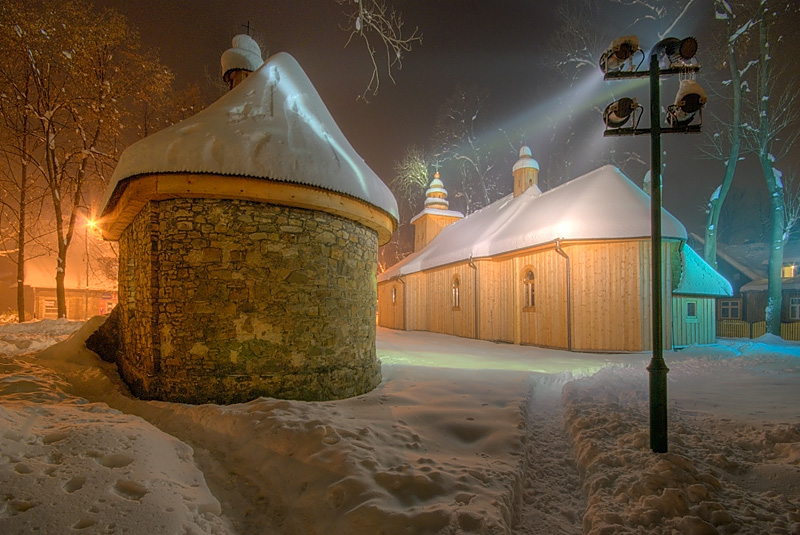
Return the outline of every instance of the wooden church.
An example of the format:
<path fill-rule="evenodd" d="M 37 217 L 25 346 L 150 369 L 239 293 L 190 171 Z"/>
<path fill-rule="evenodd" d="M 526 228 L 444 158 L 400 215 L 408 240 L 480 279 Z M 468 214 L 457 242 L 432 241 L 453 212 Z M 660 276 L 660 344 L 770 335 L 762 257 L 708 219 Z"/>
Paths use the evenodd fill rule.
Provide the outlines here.
<path fill-rule="evenodd" d="M 432 180 L 424 210 L 412 220 L 416 232 L 415 252 L 378 276 L 379 325 L 395 329 L 428 331 L 458 336 L 579 351 L 643 351 L 651 349 L 650 260 L 650 198 L 614 166 L 605 166 L 544 193 L 538 187 L 539 165 L 525 146 L 513 168 L 515 192 L 466 217 L 449 209 L 444 188 L 438 175 Z M 681 222 L 664 210 L 662 222 L 664 348 L 715 342 L 715 298 L 731 295 L 731 285 L 686 245 L 687 233 Z"/>

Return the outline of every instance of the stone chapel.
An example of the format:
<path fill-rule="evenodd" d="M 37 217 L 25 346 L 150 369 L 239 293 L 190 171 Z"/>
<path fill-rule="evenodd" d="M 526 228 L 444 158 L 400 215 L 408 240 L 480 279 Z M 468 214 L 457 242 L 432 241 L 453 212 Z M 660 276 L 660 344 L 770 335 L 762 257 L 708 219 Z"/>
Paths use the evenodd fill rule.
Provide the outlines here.
<path fill-rule="evenodd" d="M 119 241 L 119 317 L 122 330 L 118 363 L 122 377 L 136 395 L 144 398 L 193 403 L 236 403 L 262 396 L 306 400 L 338 399 L 363 394 L 378 385 L 382 377 L 375 347 L 377 247 L 388 241 L 397 224 L 397 203 L 389 190 L 348 143 L 300 65 L 287 53 L 278 53 L 263 63 L 259 46 L 248 35 L 238 35 L 222 58 L 223 75 L 231 90 L 203 111 L 132 145 L 122 154 L 103 201 L 101 225 L 105 239 Z"/>

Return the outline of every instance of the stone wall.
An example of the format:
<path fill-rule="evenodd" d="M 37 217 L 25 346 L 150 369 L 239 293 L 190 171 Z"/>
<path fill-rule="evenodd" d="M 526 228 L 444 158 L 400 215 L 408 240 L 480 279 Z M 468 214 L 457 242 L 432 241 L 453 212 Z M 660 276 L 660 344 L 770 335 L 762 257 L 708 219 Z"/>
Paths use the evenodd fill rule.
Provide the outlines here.
<path fill-rule="evenodd" d="M 122 313 L 124 356 L 119 366 L 124 378 L 138 396 L 172 401 L 234 403 L 261 396 L 322 401 L 353 396 L 372 390 L 380 381 L 380 366 L 375 353 L 377 233 L 350 220 L 322 212 L 243 201 L 200 199 L 179 199 L 148 203 L 120 238 L 120 303 Z"/>

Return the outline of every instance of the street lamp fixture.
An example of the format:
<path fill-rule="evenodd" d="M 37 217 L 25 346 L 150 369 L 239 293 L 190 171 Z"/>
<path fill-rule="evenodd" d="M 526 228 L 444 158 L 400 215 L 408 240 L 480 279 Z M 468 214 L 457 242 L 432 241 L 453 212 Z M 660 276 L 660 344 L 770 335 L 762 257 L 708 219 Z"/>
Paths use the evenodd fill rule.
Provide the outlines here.
<path fill-rule="evenodd" d="M 663 304 L 661 222 L 661 133 L 700 132 L 700 124 L 691 124 L 698 111 L 702 122 L 702 108 L 707 100 L 706 94 L 697 82 L 688 78 L 701 69 L 695 57 L 698 42 L 691 36 L 684 39 L 670 38 L 664 39 L 651 48 L 649 70 L 621 70 L 625 63 L 636 51 L 631 52 L 634 42 L 638 50 L 638 40 L 634 35 L 615 40 L 599 62 L 605 80 L 614 80 L 649 77 L 650 87 L 650 128 L 639 128 L 636 119 L 633 127 L 622 128 L 639 107 L 635 99 L 623 98 L 608 106 L 602 116 L 607 127 L 603 136 L 615 136 L 648 134 L 651 138 L 651 301 L 652 325 L 652 357 L 647 369 L 649 373 L 650 413 L 650 444 L 652 452 L 663 453 L 668 452 L 667 411 L 667 374 L 669 370 L 663 358 Z M 673 105 L 668 107 L 665 120 L 668 126 L 662 126 L 660 95 L 661 76 L 679 74 L 683 78 Z"/>
<path fill-rule="evenodd" d="M 701 86 L 695 81 L 689 79 L 680 81 L 680 86 L 673 105 L 671 105 L 667 108 L 666 121 L 670 126 L 675 128 L 689 125 L 693 120 L 697 112 L 700 111 L 700 124 L 702 124 L 702 109 L 707 101 L 707 97 L 705 92 Z"/>
<path fill-rule="evenodd" d="M 625 97 L 608 105 L 603 114 L 603 120 L 608 128 L 619 128 L 625 125 L 631 117 L 635 116 L 637 110 L 641 109 L 636 99 Z M 634 121 L 636 124 L 638 121 Z"/>
<path fill-rule="evenodd" d="M 640 50 L 638 36 L 632 35 L 617 38 L 610 44 L 608 50 L 605 51 L 601 57 L 599 64 L 603 73 L 614 72 L 620 71 L 631 59 L 636 52 Z"/>
<path fill-rule="evenodd" d="M 669 69 L 685 67 L 697 63 L 692 61 L 696 54 L 698 47 L 696 39 L 693 36 L 682 39 L 671 37 L 663 40 L 656 44 L 651 51 L 651 56 L 659 56 L 659 64 L 662 69 Z"/>

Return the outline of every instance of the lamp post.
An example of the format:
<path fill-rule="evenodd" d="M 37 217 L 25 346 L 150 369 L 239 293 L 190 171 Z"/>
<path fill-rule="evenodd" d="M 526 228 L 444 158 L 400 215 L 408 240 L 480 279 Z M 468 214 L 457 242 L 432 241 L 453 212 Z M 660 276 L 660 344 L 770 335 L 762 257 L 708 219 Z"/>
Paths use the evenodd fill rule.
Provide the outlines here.
<path fill-rule="evenodd" d="M 663 308 L 661 208 L 661 133 L 700 133 L 700 124 L 691 124 L 697 111 L 701 110 L 706 101 L 705 93 L 696 83 L 682 84 L 674 105 L 668 107 L 667 121 L 670 127 L 661 127 L 660 77 L 666 75 L 696 73 L 699 69 L 699 64 L 691 63 L 697 48 L 697 42 L 691 37 L 681 40 L 670 38 L 662 40 L 650 51 L 648 71 L 621 70 L 639 50 L 636 36 L 630 36 L 616 39 L 600 61 L 605 80 L 614 80 L 649 77 L 650 87 L 650 128 L 637 128 L 636 112 L 639 107 L 635 99 L 622 99 L 610 105 L 603 114 L 607 127 L 603 136 L 616 136 L 649 134 L 651 138 L 651 293 L 652 319 L 652 357 L 647 369 L 649 373 L 650 413 L 650 447 L 655 454 L 668 452 L 667 405 L 667 374 L 669 370 L 663 356 Z M 662 70 L 659 61 L 663 57 L 669 58 L 670 66 Z M 634 118 L 634 127 L 622 128 L 630 118 Z"/>

